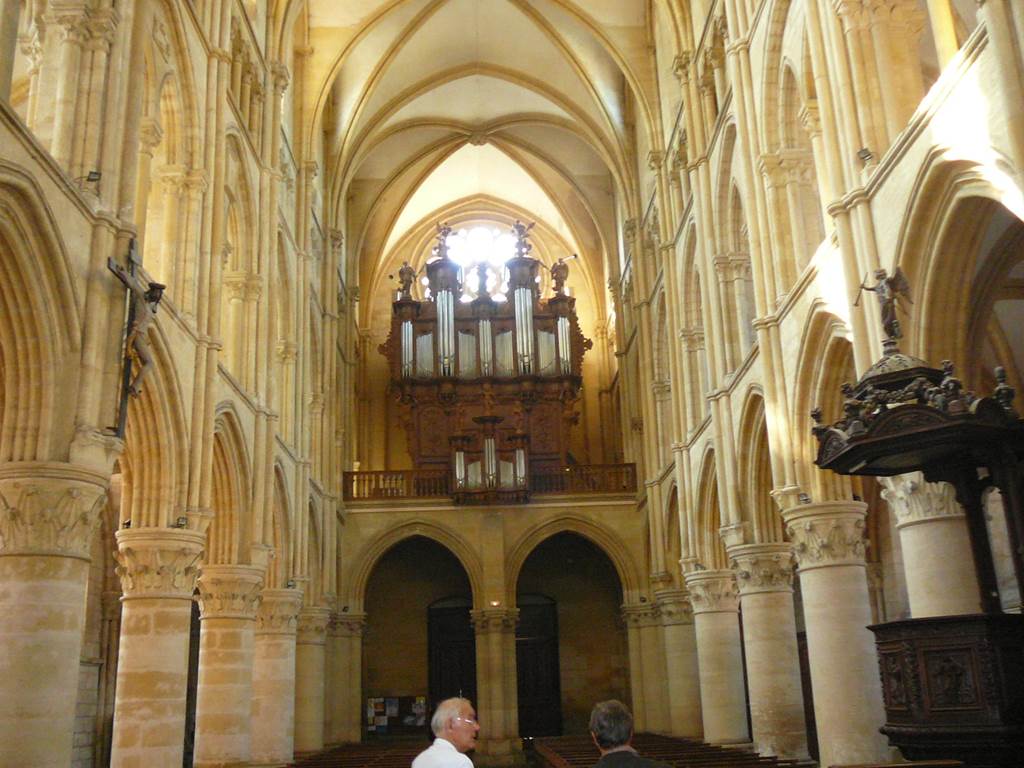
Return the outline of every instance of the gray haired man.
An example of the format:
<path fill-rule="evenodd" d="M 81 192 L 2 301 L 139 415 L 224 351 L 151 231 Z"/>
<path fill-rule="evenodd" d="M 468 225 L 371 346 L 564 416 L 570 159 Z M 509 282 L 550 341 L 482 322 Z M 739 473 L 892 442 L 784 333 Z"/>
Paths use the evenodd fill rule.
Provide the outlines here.
<path fill-rule="evenodd" d="M 412 764 L 412 768 L 472 768 L 473 762 L 464 754 L 475 747 L 479 727 L 473 707 L 469 700 L 457 697 L 444 700 L 437 707 L 431 719 L 431 728 L 435 736 L 434 741 L 431 746 L 416 757 Z"/>
<path fill-rule="evenodd" d="M 593 768 L 670 768 L 665 764 L 641 757 L 630 744 L 633 736 L 633 718 L 627 707 L 618 700 L 608 700 L 596 704 L 592 711 L 589 723 L 589 729 L 593 740 L 602 756 Z"/>

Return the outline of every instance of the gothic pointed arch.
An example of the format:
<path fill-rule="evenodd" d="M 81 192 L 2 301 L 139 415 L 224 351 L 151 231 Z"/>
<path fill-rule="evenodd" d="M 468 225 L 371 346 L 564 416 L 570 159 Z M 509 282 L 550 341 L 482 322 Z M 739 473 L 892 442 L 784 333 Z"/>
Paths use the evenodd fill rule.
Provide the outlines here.
<path fill-rule="evenodd" d="M 629 549 L 616 533 L 580 515 L 566 514 L 544 522 L 524 533 L 509 547 L 505 569 L 505 580 L 508 604 L 515 605 L 515 591 L 520 571 L 529 554 L 541 543 L 559 533 L 575 533 L 596 545 L 613 563 L 622 586 L 624 601 L 628 603 L 640 595 L 643 581 L 640 575 L 641 571 Z"/>
<path fill-rule="evenodd" d="M 479 557 L 472 547 L 460 534 L 448 527 L 426 519 L 414 519 L 409 520 L 367 543 L 353 559 L 346 582 L 349 604 L 354 612 L 361 613 L 368 580 L 375 565 L 386 552 L 400 542 L 410 537 L 419 536 L 432 540 L 452 553 L 462 566 L 470 582 L 474 608 L 482 608 L 483 570 Z"/>

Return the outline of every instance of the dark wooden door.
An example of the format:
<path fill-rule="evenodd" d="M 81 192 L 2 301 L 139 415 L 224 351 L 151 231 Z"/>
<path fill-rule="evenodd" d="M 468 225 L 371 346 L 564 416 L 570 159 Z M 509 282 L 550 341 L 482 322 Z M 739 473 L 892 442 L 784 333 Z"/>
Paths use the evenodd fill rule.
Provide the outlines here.
<path fill-rule="evenodd" d="M 439 600 L 428 608 L 428 671 L 430 710 L 444 699 L 460 695 L 476 704 L 476 692 L 475 637 L 470 618 L 470 600 L 460 597 Z"/>
<path fill-rule="evenodd" d="M 519 622 L 516 633 L 519 732 L 521 737 L 548 736 L 561 735 L 562 728 L 557 611 L 556 602 L 544 596 L 531 595 L 519 597 Z"/>

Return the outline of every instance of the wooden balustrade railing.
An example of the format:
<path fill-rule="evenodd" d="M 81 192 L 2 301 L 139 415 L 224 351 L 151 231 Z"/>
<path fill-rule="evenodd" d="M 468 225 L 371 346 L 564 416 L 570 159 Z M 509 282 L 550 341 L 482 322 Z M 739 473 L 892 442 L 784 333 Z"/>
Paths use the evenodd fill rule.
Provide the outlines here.
<path fill-rule="evenodd" d="M 349 501 L 410 498 L 443 498 L 452 496 L 450 471 L 437 469 L 429 470 L 362 471 L 344 473 L 344 500 Z M 534 494 L 567 493 L 629 493 L 637 491 L 636 469 L 634 464 L 605 464 L 601 465 L 577 465 L 534 472 L 530 478 L 530 491 Z"/>
<path fill-rule="evenodd" d="M 394 498 L 429 498 L 450 496 L 450 472 L 446 470 L 396 470 L 394 471 L 365 471 L 344 473 L 344 489 L 343 498 L 348 501 Z"/>
<path fill-rule="evenodd" d="M 543 471 L 536 471 L 531 474 L 530 481 L 531 491 L 536 494 L 553 493 L 614 493 L 635 492 L 637 487 L 635 464 L 598 464 L 596 465 L 574 465 Z"/>

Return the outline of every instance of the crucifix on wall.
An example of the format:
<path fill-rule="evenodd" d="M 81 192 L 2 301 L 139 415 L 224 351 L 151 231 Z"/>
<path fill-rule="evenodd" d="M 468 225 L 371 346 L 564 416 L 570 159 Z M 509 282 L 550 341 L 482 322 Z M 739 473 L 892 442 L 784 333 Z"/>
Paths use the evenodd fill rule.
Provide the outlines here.
<path fill-rule="evenodd" d="M 127 257 L 127 266 L 123 267 L 112 258 L 108 258 L 108 268 L 128 289 L 128 303 L 118 418 L 116 435 L 123 438 L 126 424 L 128 397 L 140 395 L 143 382 L 153 367 L 153 360 L 148 337 L 148 331 L 153 322 L 165 288 L 163 284 L 151 281 L 143 281 L 138 274 L 141 263 L 136 247 L 135 238 L 130 241 Z"/>

